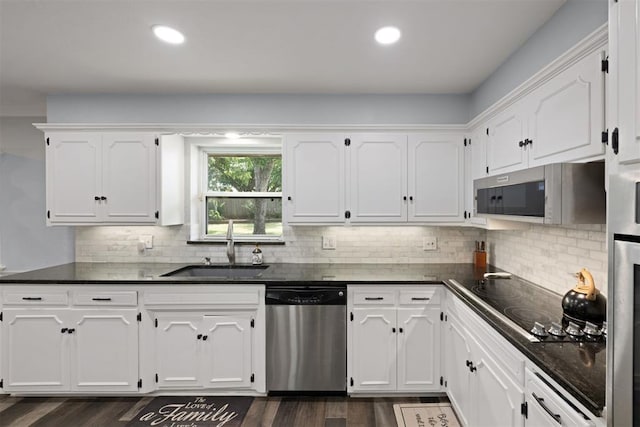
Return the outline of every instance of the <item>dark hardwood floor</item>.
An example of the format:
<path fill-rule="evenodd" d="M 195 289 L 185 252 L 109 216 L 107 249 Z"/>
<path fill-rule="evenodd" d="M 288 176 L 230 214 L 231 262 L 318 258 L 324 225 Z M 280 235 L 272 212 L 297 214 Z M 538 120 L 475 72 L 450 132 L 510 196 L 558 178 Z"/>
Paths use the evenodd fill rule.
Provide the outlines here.
<path fill-rule="evenodd" d="M 395 397 L 390 398 L 304 397 L 256 397 L 243 421 L 241 427 L 396 427 L 393 403 L 427 403 L 448 402 L 447 397 L 439 398 Z M 124 426 L 132 420 L 154 397 L 72 398 L 58 398 L 14 397 L 0 395 L 0 427 L 7 427 L 111 427 Z"/>

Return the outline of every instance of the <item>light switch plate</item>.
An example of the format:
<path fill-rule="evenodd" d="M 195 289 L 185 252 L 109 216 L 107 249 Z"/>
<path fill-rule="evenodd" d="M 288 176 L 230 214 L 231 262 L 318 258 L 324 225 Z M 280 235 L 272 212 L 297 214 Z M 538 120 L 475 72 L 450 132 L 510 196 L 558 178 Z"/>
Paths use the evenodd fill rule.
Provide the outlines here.
<path fill-rule="evenodd" d="M 325 250 L 335 250 L 337 246 L 337 240 L 335 236 L 322 236 L 322 249 Z"/>
<path fill-rule="evenodd" d="M 153 235 L 141 235 L 139 239 L 140 239 L 140 242 L 143 242 L 145 247 L 145 249 L 152 249 L 153 247 Z"/>
<path fill-rule="evenodd" d="M 430 237 L 423 237 L 423 250 L 426 251 L 433 251 L 437 250 L 437 238 L 433 236 L 428 236 Z"/>

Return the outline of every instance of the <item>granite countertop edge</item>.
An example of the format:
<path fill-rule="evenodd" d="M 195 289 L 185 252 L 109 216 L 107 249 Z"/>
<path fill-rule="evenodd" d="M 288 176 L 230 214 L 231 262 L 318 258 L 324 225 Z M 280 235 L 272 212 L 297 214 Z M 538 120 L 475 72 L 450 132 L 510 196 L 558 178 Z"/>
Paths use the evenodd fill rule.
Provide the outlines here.
<path fill-rule="evenodd" d="M 184 277 L 161 277 L 161 274 L 181 268 L 190 264 L 180 263 L 145 263 L 141 264 L 111 263 L 72 263 L 28 272 L 0 277 L 0 285 L 15 284 L 34 285 L 55 284 L 120 285 L 201 285 L 205 283 L 214 285 L 237 284 L 249 284 L 290 283 L 321 284 L 327 286 L 337 286 L 349 284 L 410 285 L 443 284 L 506 339 L 595 415 L 601 416 L 604 405 L 604 389 L 601 402 L 589 397 L 561 373 L 547 364 L 540 353 L 544 349 L 529 342 L 520 334 L 461 290 L 452 279 L 457 280 L 456 271 L 461 275 L 467 275 L 473 264 L 404 264 L 396 275 L 391 270 L 399 265 L 373 264 L 273 264 L 274 274 L 266 274 L 255 278 L 219 279 Z M 381 270 L 397 278 L 380 277 L 357 279 L 325 276 L 294 279 L 290 277 L 304 271 L 305 267 L 311 270 L 318 271 L 335 269 L 350 270 L 356 276 L 358 271 Z M 137 277 L 126 277 L 126 272 L 120 277 L 99 277 L 101 273 L 112 268 L 130 272 L 138 270 Z M 87 274 L 83 277 L 72 277 L 70 272 L 85 268 Z M 421 280 L 410 276 L 426 271 Z M 440 277 L 428 275 L 431 271 L 440 272 Z M 489 265 L 486 271 L 502 271 Z M 293 269 L 288 278 L 286 272 L 287 268 Z M 89 278 L 94 267 L 96 272 L 93 278 Z M 140 271 L 147 271 L 140 277 Z M 407 274 L 407 269 L 414 271 Z M 54 277 L 47 277 L 50 273 Z"/>

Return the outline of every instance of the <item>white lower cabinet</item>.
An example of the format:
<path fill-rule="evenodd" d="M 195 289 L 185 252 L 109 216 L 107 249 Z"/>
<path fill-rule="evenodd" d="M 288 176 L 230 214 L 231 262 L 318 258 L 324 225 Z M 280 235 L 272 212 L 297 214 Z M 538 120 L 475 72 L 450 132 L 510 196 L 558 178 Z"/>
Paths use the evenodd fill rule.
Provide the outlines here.
<path fill-rule="evenodd" d="M 3 370 L 5 374 L 4 389 L 10 392 L 79 391 L 94 391 L 107 392 L 138 391 L 138 326 L 136 310 L 92 310 L 9 308 L 4 310 L 3 320 L 4 358 Z"/>
<path fill-rule="evenodd" d="M 348 393 L 405 392 L 432 392 L 441 390 L 440 355 L 440 286 L 389 287 L 366 286 L 350 286 L 348 292 L 348 307 L 350 319 L 347 329 L 348 345 L 348 360 L 347 365 L 349 381 Z"/>
<path fill-rule="evenodd" d="M 252 369 L 253 318 L 251 314 L 212 315 L 200 313 L 168 313 L 158 312 L 155 317 L 157 322 L 155 348 L 158 388 L 251 388 L 255 378 Z"/>
<path fill-rule="evenodd" d="M 586 427 L 594 426 L 593 422 L 571 404 L 561 397 L 553 387 L 539 373 L 526 369 L 525 376 L 526 398 L 526 416 L 525 427 L 555 427 L 559 426 Z"/>
<path fill-rule="evenodd" d="M 481 320 L 473 317 L 470 313 L 460 313 L 461 307 L 450 303 L 449 299 L 447 306 L 445 333 L 445 377 L 447 393 L 462 424 L 466 426 L 492 427 L 497 426 L 522 427 L 525 420 L 521 412 L 524 395 L 521 375 L 525 360 L 517 358 L 513 351 L 504 352 L 506 343 L 500 343 L 495 338 L 481 332 L 475 334 L 465 325 L 474 326 L 473 330 L 482 325 Z M 504 360 L 496 356 L 504 353 Z"/>

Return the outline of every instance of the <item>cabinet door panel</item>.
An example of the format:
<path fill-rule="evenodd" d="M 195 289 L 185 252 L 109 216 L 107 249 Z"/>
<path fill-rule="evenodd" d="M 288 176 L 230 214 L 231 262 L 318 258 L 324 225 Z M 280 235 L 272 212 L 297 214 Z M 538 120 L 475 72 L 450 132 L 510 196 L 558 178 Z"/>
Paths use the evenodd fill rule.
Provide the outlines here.
<path fill-rule="evenodd" d="M 618 118 L 616 125 L 619 129 L 619 153 L 616 159 L 621 163 L 632 163 L 640 161 L 640 2 L 635 1 L 621 1 L 611 7 L 618 7 L 617 16 L 617 21 L 612 29 L 616 34 L 617 43 L 613 44 L 612 48 L 617 50 L 615 54 L 616 61 L 613 65 L 613 72 L 617 74 L 617 91 L 615 95 L 617 100 Z"/>
<path fill-rule="evenodd" d="M 464 148 L 462 135 L 411 135 L 409 142 L 408 169 L 409 221 L 461 221 L 463 217 Z"/>
<path fill-rule="evenodd" d="M 595 52 L 561 73 L 529 95 L 526 102 L 531 104 L 532 110 L 529 123 L 529 137 L 533 142 L 525 149 L 529 151 L 529 166 L 576 160 L 604 154 L 604 146 L 601 141 L 601 132 L 605 130 L 604 119 L 604 76 L 601 70 L 602 52 Z"/>
<path fill-rule="evenodd" d="M 489 123 L 489 133 L 487 141 L 487 162 L 490 174 L 497 174 L 527 168 L 527 152 L 518 144 L 525 139 L 526 129 L 526 119 L 520 104 L 515 104 L 503 112 Z"/>
<path fill-rule="evenodd" d="M 74 331 L 71 353 L 72 379 L 72 390 L 81 391 L 137 391 L 138 371 L 138 324 L 135 310 L 73 310 L 73 325 Z"/>
<path fill-rule="evenodd" d="M 521 405 L 524 401 L 524 391 L 517 385 L 500 369 L 498 364 L 488 354 L 480 343 L 471 336 L 473 364 L 475 370 L 472 374 L 472 396 L 474 409 L 473 414 L 473 426 L 490 427 L 498 425 L 513 427 L 519 427 L 523 425 L 524 419 L 521 414 Z"/>
<path fill-rule="evenodd" d="M 202 319 L 202 315 L 192 315 L 176 313 L 157 313 L 158 326 L 156 330 L 156 366 L 158 373 L 158 384 L 159 388 L 170 387 L 201 387 L 201 345 L 202 341 L 197 339 L 198 329 Z"/>
<path fill-rule="evenodd" d="M 351 140 L 350 153 L 350 200 L 351 222 L 388 222 L 407 221 L 407 203 L 404 199 L 407 195 L 407 177 L 406 173 L 407 157 L 407 135 L 382 134 L 356 135 Z"/>
<path fill-rule="evenodd" d="M 353 370 L 351 374 L 354 381 L 352 391 L 383 391 L 396 389 L 396 331 L 396 308 L 353 308 L 354 319 L 351 323 L 353 336 L 352 343 L 351 366 Z"/>
<path fill-rule="evenodd" d="M 70 334 L 62 332 L 63 328 L 68 327 L 66 318 L 68 314 L 62 310 L 31 310 L 5 309 L 3 322 L 4 348 L 3 366 L 4 386 L 5 391 L 65 391 L 69 389 L 69 365 L 68 342 L 71 338 Z"/>
<path fill-rule="evenodd" d="M 284 165 L 287 187 L 285 191 L 288 223 L 294 223 L 316 222 L 323 223 L 340 223 L 345 221 L 345 152 L 344 137 L 334 134 L 321 134 L 317 135 L 293 135 L 285 138 L 286 161 Z"/>
<path fill-rule="evenodd" d="M 104 134 L 103 139 L 103 195 L 107 199 L 100 202 L 103 206 L 105 213 L 105 220 L 111 222 L 155 222 L 156 198 L 156 147 L 152 134 Z"/>
<path fill-rule="evenodd" d="M 202 331 L 208 337 L 205 343 L 204 362 L 205 381 L 204 386 L 208 388 L 245 387 L 250 387 L 251 383 L 252 353 L 252 336 L 250 324 L 250 316 L 205 316 Z"/>
<path fill-rule="evenodd" d="M 440 391 L 440 385 L 440 339 L 440 321 L 439 317 L 440 307 L 424 307 L 422 308 L 399 308 L 397 313 L 399 330 L 398 339 L 398 390 L 415 391 Z"/>
<path fill-rule="evenodd" d="M 471 349 L 468 341 L 467 334 L 460 321 L 450 313 L 447 314 L 448 320 L 446 324 L 445 352 L 444 361 L 447 384 L 447 392 L 448 396 L 451 401 L 462 424 L 467 426 L 476 424 L 470 424 L 471 409 L 470 382 L 470 373 L 467 364 L 471 357 Z"/>
<path fill-rule="evenodd" d="M 49 144 L 46 149 L 47 208 L 50 212 L 50 222 L 98 222 L 100 213 L 100 206 L 95 197 L 100 196 L 102 186 L 101 147 L 101 138 L 100 134 L 84 133 L 56 133 L 48 136 Z"/>

